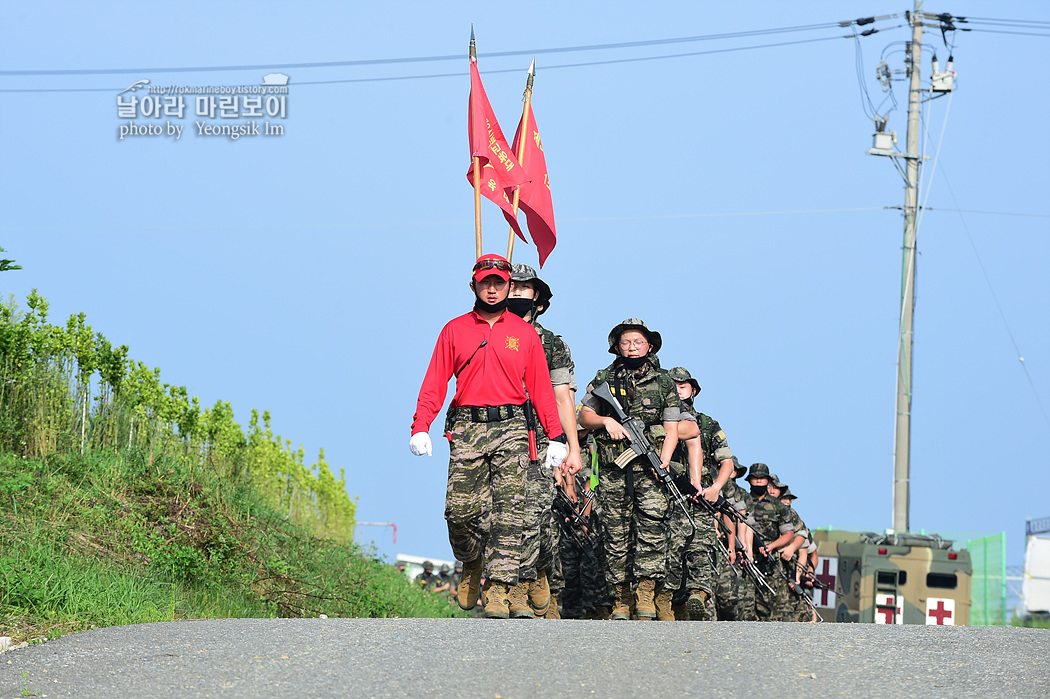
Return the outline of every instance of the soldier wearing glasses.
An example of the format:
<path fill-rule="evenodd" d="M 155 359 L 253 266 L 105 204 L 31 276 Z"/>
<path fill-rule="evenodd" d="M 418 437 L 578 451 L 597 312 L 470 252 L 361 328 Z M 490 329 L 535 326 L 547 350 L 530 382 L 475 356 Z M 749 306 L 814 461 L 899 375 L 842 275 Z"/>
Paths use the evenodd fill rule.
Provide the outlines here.
<path fill-rule="evenodd" d="M 580 426 L 593 431 L 599 460 L 598 497 L 606 557 L 607 582 L 613 586 L 615 598 L 612 619 L 629 619 L 631 581 L 636 581 L 635 610 L 638 619 L 647 620 L 656 618 L 655 595 L 664 578 L 667 548 L 667 497 L 643 457 L 633 458 L 622 470 L 613 462 L 629 447 L 623 427 L 616 419 L 611 408 L 593 394 L 594 388 L 606 382 L 628 415 L 639 418 L 645 423 L 647 436 L 659 452 L 664 468 L 668 468 L 679 438 L 679 420 L 693 419 L 681 412 L 682 403 L 673 380 L 659 366 L 655 356 L 663 343 L 660 334 L 648 329 L 640 319 L 630 318 L 615 326 L 608 336 L 609 351 L 617 357 L 610 366 L 600 371 L 588 386 L 580 416 Z"/>
<path fill-rule="evenodd" d="M 547 469 L 559 467 L 567 454 L 566 438 L 560 422 L 542 342 L 532 325 L 506 310 L 510 286 L 511 263 L 497 255 L 483 255 L 474 266 L 471 287 L 476 297 L 473 310 L 446 323 L 439 336 L 419 394 L 409 447 L 414 455 L 432 455 L 432 445 L 428 431 L 445 400 L 449 378 L 456 376 L 456 393 L 449 408 L 444 431 L 451 447 L 445 513 L 451 547 L 457 559 L 464 561 L 463 579 L 458 588 L 458 603 L 465 609 L 473 608 L 478 598 L 483 566 L 488 600 L 484 613 L 491 618 L 509 617 L 509 592 L 518 582 L 525 501 L 525 479 L 531 459 L 524 404 L 531 397 L 537 416 L 551 442 L 547 452 Z"/>

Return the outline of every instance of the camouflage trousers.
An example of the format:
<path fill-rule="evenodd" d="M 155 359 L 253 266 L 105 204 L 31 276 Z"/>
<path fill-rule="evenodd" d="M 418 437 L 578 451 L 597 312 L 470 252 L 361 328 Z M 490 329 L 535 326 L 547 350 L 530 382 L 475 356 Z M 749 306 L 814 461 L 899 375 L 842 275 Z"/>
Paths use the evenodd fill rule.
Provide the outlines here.
<path fill-rule="evenodd" d="M 787 595 L 791 594 L 784 577 L 777 570 L 778 565 L 783 570 L 781 559 L 778 554 L 774 552 L 772 557 L 764 558 L 758 554 L 758 566 L 765 576 L 767 584 L 772 589 L 772 593 L 763 587 L 756 587 L 756 614 L 759 621 L 779 621 L 785 605 L 788 601 Z"/>
<path fill-rule="evenodd" d="M 543 439 L 538 446 L 538 463 L 529 465 L 525 486 L 526 499 L 525 518 L 522 533 L 522 556 L 519 577 L 524 580 L 537 580 L 539 570 L 549 570 L 553 558 L 552 533 L 554 522 L 551 508 L 555 493 L 555 486 L 552 473 L 544 468 L 547 440 Z"/>
<path fill-rule="evenodd" d="M 563 535 L 560 541 L 560 559 L 564 580 L 562 593 L 559 597 L 562 607 L 562 617 L 567 618 L 583 618 L 598 607 L 611 606 L 611 598 L 605 580 L 605 560 L 600 526 L 596 515 L 591 514 L 590 521 L 591 532 L 599 542 L 597 549 L 579 545 L 572 537 Z"/>
<path fill-rule="evenodd" d="M 715 594 L 715 602 L 717 619 L 721 621 L 737 619 L 740 585 L 738 578 L 747 575 L 735 566 L 729 564 L 724 556 L 719 556 L 718 563 L 716 567 Z"/>
<path fill-rule="evenodd" d="M 622 470 L 614 464 L 603 464 L 600 469 L 597 496 L 600 507 L 599 514 L 603 534 L 607 584 L 613 585 L 624 584 L 632 580 L 651 579 L 662 582 L 666 568 L 668 500 L 661 486 L 648 470 L 633 464 Z"/>
<path fill-rule="evenodd" d="M 777 558 L 778 562 L 787 579 L 786 580 L 777 573 L 774 574 L 779 580 L 780 586 L 777 590 L 777 595 L 774 602 L 772 620 L 779 621 L 796 621 L 798 596 L 788 586 L 788 580 L 794 580 L 794 566 L 792 562 Z"/>
<path fill-rule="evenodd" d="M 756 584 L 744 571 L 740 571 L 736 580 L 736 595 L 737 599 L 736 608 L 736 620 L 743 621 L 758 621 L 756 605 L 757 607 L 757 601 Z"/>
<path fill-rule="evenodd" d="M 695 532 L 681 507 L 676 503 L 671 504 L 672 509 L 669 519 L 667 564 L 664 583 L 666 587 L 676 590 L 683 586 L 688 590 L 698 589 L 707 592 L 709 596 L 714 592 L 715 519 L 708 510 L 688 501 L 686 505 L 698 527 Z"/>
<path fill-rule="evenodd" d="M 524 417 L 516 417 L 501 422 L 475 423 L 459 418 L 452 425 L 450 444 L 450 459 L 445 512 L 451 547 L 456 558 L 469 563 L 482 554 L 485 558 L 484 575 L 490 580 L 513 585 L 517 582 L 521 558 L 521 548 L 525 511 L 525 479 L 529 463 L 527 430 Z"/>

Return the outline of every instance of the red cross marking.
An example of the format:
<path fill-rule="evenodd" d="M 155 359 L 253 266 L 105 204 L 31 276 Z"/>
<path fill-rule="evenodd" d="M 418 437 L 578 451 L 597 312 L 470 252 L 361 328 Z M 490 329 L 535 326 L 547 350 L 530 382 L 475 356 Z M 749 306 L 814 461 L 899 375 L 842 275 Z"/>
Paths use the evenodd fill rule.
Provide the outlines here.
<path fill-rule="evenodd" d="M 928 615 L 937 619 L 937 625 L 944 625 L 944 619 L 952 617 L 952 611 L 945 608 L 943 600 L 939 600 L 935 609 L 930 609 Z"/>
<path fill-rule="evenodd" d="M 832 592 L 835 589 L 836 577 L 830 570 L 830 561 L 826 557 L 823 561 L 823 570 L 816 574 L 815 578 L 821 583 L 827 585 Z M 828 602 L 829 589 L 817 588 L 814 592 L 818 592 L 822 595 L 821 600 L 818 604 L 821 606 L 827 606 Z"/>
<path fill-rule="evenodd" d="M 880 613 L 885 616 L 884 623 L 887 624 L 894 624 L 894 615 L 896 611 L 894 607 L 876 607 L 876 613 Z"/>

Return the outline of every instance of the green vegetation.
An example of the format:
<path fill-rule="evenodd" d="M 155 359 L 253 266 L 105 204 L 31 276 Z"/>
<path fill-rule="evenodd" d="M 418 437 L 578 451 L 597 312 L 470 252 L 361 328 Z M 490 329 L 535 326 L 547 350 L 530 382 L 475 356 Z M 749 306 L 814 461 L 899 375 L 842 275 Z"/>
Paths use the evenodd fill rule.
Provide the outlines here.
<path fill-rule="evenodd" d="M 304 466 L 304 453 L 272 433 L 269 413 L 253 413 L 246 432 L 234 421 L 232 406 L 221 401 L 204 411 L 186 389 L 160 382 L 160 371 L 128 359 L 128 347 L 116 347 L 86 324 L 83 314 L 72 316 L 64 327 L 47 324 L 47 302 L 33 292 L 23 314 L 11 303 L 0 308 L 0 634 L 23 640 L 102 626 L 190 618 L 266 616 L 452 616 L 459 608 L 413 586 L 407 578 L 352 543 L 356 506 L 346 493 L 344 473 L 336 480 L 321 454 L 313 467 Z"/>

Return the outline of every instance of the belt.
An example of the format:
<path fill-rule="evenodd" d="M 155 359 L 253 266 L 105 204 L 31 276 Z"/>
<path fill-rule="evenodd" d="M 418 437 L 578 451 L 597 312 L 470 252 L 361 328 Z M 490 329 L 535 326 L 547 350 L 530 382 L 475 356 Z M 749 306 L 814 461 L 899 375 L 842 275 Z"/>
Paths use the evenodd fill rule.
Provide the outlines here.
<path fill-rule="evenodd" d="M 454 414 L 456 419 L 463 419 L 472 422 L 486 423 L 502 421 L 525 415 L 525 405 L 501 405 L 499 406 L 462 406 L 455 408 Z"/>

